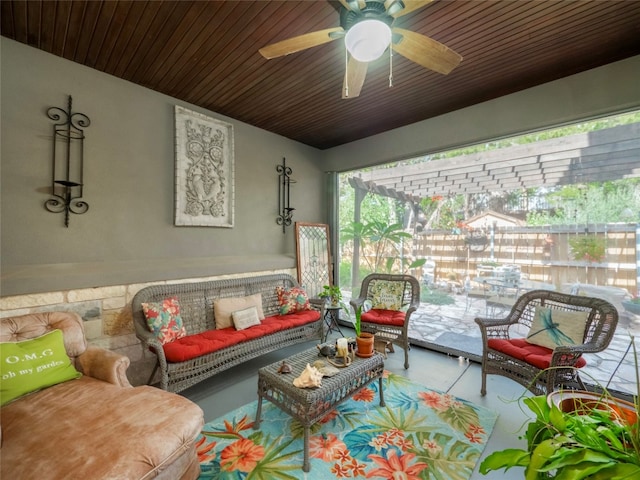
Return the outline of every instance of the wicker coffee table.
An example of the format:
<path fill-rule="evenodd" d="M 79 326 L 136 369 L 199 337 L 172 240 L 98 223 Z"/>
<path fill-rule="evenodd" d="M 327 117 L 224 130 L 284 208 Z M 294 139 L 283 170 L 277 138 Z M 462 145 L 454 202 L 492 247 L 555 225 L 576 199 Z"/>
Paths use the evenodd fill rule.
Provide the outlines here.
<path fill-rule="evenodd" d="M 291 373 L 283 374 L 277 372 L 283 362 L 281 360 L 258 370 L 258 404 L 254 428 L 258 429 L 260 425 L 262 400 L 266 399 L 300 422 L 304 428 L 304 456 L 303 471 L 310 472 L 309 449 L 310 427 L 321 419 L 335 407 L 377 379 L 379 380 L 379 389 L 380 405 L 385 406 L 382 385 L 382 378 L 384 367 L 383 356 L 377 353 L 368 358 L 356 357 L 352 364 L 345 368 L 339 369 L 339 373 L 331 377 L 324 377 L 320 388 L 298 388 L 293 385 L 293 380 L 298 377 L 308 364 L 313 364 L 316 360 L 325 358 L 318 355 L 317 347 L 295 355 L 285 360 L 292 368 Z"/>

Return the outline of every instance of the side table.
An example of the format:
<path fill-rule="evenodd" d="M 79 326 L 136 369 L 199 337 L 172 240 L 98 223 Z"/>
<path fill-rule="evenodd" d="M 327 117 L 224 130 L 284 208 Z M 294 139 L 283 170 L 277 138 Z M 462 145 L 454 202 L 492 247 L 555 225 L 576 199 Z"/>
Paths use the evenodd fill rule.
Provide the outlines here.
<path fill-rule="evenodd" d="M 321 386 L 317 388 L 299 388 L 293 385 L 293 380 L 299 376 L 308 364 L 313 364 L 319 357 L 317 347 L 295 355 L 285 360 L 292 368 L 291 373 L 283 374 L 278 372 L 283 361 L 279 361 L 258 370 L 258 402 L 254 429 L 259 429 L 263 399 L 266 399 L 300 422 L 304 428 L 304 454 L 303 471 L 310 472 L 309 446 L 310 427 L 319 421 L 338 405 L 368 385 L 378 378 L 380 406 L 384 406 L 383 384 L 382 379 L 384 368 L 383 356 L 377 353 L 368 358 L 356 357 L 351 365 L 345 368 L 339 369 L 339 373 L 331 377 L 323 377 Z"/>
<path fill-rule="evenodd" d="M 344 337 L 344 335 L 340 328 L 338 321 L 339 319 L 339 313 L 342 308 L 341 306 L 336 306 L 326 305 L 324 319 L 327 326 L 327 331 L 325 336 L 322 342 L 326 342 L 330 333 L 334 331 L 340 332 L 341 336 Z"/>

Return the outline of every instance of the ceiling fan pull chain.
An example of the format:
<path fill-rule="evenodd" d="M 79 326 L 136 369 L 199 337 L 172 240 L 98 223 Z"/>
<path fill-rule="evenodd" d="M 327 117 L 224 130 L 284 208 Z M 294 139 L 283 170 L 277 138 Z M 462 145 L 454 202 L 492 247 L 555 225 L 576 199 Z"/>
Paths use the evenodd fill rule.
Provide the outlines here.
<path fill-rule="evenodd" d="M 390 55 L 390 64 L 389 83 L 389 88 L 393 87 L 393 70 L 392 72 L 393 66 L 393 50 L 391 46 L 389 47 Z"/>
<path fill-rule="evenodd" d="M 348 51 L 346 47 L 345 48 L 345 74 L 344 89 L 345 97 L 349 98 L 348 97 L 349 95 L 348 88 L 349 79 L 348 72 Z"/>

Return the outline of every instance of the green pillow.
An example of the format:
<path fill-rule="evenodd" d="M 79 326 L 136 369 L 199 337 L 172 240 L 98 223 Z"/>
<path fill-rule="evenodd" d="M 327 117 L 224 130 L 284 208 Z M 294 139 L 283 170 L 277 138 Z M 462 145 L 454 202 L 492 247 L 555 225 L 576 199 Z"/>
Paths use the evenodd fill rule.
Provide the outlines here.
<path fill-rule="evenodd" d="M 0 376 L 1 380 L 0 391 L 0 405 L 3 405 L 23 395 L 82 376 L 73 366 L 66 352 L 63 341 L 63 334 L 61 330 L 54 330 L 39 337 L 18 342 L 0 342 Z"/>

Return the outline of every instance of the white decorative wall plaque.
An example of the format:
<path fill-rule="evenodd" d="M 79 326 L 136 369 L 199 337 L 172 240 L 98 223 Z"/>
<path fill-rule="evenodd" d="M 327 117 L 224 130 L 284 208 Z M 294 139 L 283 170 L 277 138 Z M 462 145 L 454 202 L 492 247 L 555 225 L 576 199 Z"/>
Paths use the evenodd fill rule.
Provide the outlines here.
<path fill-rule="evenodd" d="M 194 226 L 233 227 L 234 217 L 234 144 L 232 125 L 176 105 L 175 110 L 176 134 L 175 189 L 175 226 Z"/>

